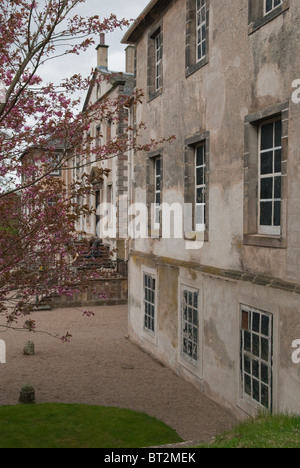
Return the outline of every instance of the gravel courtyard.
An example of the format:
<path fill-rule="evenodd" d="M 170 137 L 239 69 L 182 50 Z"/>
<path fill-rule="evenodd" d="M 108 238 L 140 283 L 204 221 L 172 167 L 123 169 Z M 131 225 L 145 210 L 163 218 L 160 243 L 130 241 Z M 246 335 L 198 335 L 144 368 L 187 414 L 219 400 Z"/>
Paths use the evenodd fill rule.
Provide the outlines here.
<path fill-rule="evenodd" d="M 63 334 L 68 331 L 73 337 L 70 343 L 63 343 L 45 333 L 30 334 L 23 331 L 8 331 L 0 333 L 0 338 L 6 342 L 6 364 L 0 364 L 0 405 L 17 404 L 20 389 L 23 384 L 30 383 L 35 386 L 37 403 L 48 402 L 77 403 L 121 407 L 147 413 L 173 427 L 184 440 L 204 442 L 209 441 L 218 433 L 231 428 L 236 422 L 234 418 L 168 369 L 152 359 L 127 339 L 127 306 L 94 307 L 95 316 L 83 318 L 81 310 L 67 309 L 35 313 L 32 318 L 36 320 L 38 329 L 57 334 Z M 34 340 L 36 351 L 35 356 L 23 356 L 23 348 L 27 340 Z"/>

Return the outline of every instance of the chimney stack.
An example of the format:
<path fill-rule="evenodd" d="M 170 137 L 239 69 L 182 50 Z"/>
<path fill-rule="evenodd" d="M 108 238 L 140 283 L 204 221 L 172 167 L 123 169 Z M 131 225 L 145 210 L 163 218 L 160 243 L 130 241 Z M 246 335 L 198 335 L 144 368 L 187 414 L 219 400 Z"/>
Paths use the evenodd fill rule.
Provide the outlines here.
<path fill-rule="evenodd" d="M 135 46 L 131 45 L 128 45 L 125 50 L 126 58 L 126 63 L 125 72 L 129 74 L 134 74 L 135 70 Z"/>
<path fill-rule="evenodd" d="M 100 33 L 100 42 L 96 49 L 97 51 L 97 67 L 98 67 L 107 71 L 108 69 L 108 50 L 109 46 L 105 45 L 105 33 Z"/>

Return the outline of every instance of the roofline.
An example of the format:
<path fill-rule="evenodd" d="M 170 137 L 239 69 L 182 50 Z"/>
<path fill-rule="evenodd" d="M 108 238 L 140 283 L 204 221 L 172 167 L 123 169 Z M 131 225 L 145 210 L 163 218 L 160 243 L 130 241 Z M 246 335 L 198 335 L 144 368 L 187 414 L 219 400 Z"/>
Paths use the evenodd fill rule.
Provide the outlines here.
<path fill-rule="evenodd" d="M 130 37 L 137 28 L 144 22 L 146 17 L 150 12 L 154 6 L 158 3 L 159 0 L 151 0 L 150 2 L 144 9 L 139 16 L 127 31 L 121 41 L 122 44 L 132 44 L 136 43 L 134 41 L 130 41 Z"/>
<path fill-rule="evenodd" d="M 104 73 L 109 77 L 109 81 L 112 87 L 102 96 L 98 99 L 95 103 L 99 101 L 105 97 L 111 92 L 119 85 L 125 85 L 127 80 L 134 75 L 123 72 L 115 72 L 108 70 L 104 70 L 97 66 L 94 71 L 93 77 L 88 90 L 82 109 L 82 112 L 85 112 L 89 106 L 89 102 L 93 88 L 94 87 L 97 73 Z"/>

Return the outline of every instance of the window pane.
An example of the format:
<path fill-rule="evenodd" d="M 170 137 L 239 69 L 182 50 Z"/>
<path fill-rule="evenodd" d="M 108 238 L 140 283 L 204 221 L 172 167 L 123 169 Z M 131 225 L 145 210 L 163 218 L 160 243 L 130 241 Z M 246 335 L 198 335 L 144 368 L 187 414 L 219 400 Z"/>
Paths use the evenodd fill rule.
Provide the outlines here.
<path fill-rule="evenodd" d="M 277 177 L 275 177 L 274 192 L 274 198 L 277 199 L 281 199 L 281 176 Z"/>
<path fill-rule="evenodd" d="M 271 152 L 263 153 L 261 155 L 261 173 L 262 175 L 269 174 L 273 173 L 273 151 L 269 151 Z"/>
<path fill-rule="evenodd" d="M 204 185 L 204 167 L 201 167 L 197 168 L 197 178 L 196 182 L 198 186 L 200 185 Z"/>
<path fill-rule="evenodd" d="M 247 375 L 245 375 L 245 393 L 249 395 L 250 397 L 251 395 L 251 378 Z"/>
<path fill-rule="evenodd" d="M 273 130 L 274 126 L 273 123 L 272 123 L 262 126 L 261 131 L 261 150 L 265 150 L 268 149 L 273 148 L 274 139 L 273 136 Z"/>
<path fill-rule="evenodd" d="M 245 355 L 244 358 L 244 368 L 245 372 L 249 373 L 250 375 L 251 371 L 251 361 L 249 357 L 250 356 Z"/>
<path fill-rule="evenodd" d="M 274 221 L 273 219 L 274 226 L 281 226 L 281 203 L 280 201 L 276 201 L 274 204 Z"/>
<path fill-rule="evenodd" d="M 198 326 L 198 312 L 199 311 L 195 310 L 193 316 L 193 324 L 196 326 Z"/>
<path fill-rule="evenodd" d="M 272 226 L 272 202 L 261 202 L 260 207 L 260 225 L 263 226 Z"/>
<path fill-rule="evenodd" d="M 272 0 L 266 0 L 266 11 L 267 13 L 271 11 L 273 7 L 272 2 Z"/>
<path fill-rule="evenodd" d="M 269 408 L 269 387 L 266 387 L 268 386 L 262 384 L 261 387 L 261 403 L 264 407 Z"/>
<path fill-rule="evenodd" d="M 263 338 L 261 338 L 261 358 L 265 361 L 269 361 L 269 341 L 267 339 Z"/>
<path fill-rule="evenodd" d="M 255 401 L 260 402 L 260 397 L 259 386 L 259 382 L 255 379 L 253 379 L 253 396 L 254 400 L 257 400 Z"/>
<path fill-rule="evenodd" d="M 205 195 L 204 195 L 205 193 L 204 188 L 198 188 L 197 191 L 197 198 L 196 203 L 199 204 L 205 203 Z"/>
<path fill-rule="evenodd" d="M 268 366 L 262 363 L 261 366 L 261 379 L 264 383 L 268 384 L 269 382 L 269 373 Z"/>
<path fill-rule="evenodd" d="M 261 199 L 263 200 L 272 199 L 273 197 L 273 177 L 269 177 L 261 179 Z"/>
<path fill-rule="evenodd" d="M 204 146 L 199 146 L 197 149 L 197 157 L 196 164 L 197 166 L 201 166 L 205 164 L 204 155 Z"/>
<path fill-rule="evenodd" d="M 251 352 L 251 336 L 250 332 L 245 331 L 244 334 L 244 347 L 245 351 L 250 352 Z"/>
<path fill-rule="evenodd" d="M 242 329 L 245 330 L 249 330 L 249 313 L 246 311 L 242 311 Z"/>
<path fill-rule="evenodd" d="M 277 147 L 281 147 L 282 145 L 282 123 L 280 119 L 279 121 L 275 122 L 275 146 Z"/>
<path fill-rule="evenodd" d="M 196 345 L 194 345 L 193 352 L 193 360 L 196 361 L 198 360 L 198 346 Z"/>
<path fill-rule="evenodd" d="M 196 224 L 199 225 L 204 225 L 205 223 L 205 204 L 197 204 L 196 209 Z"/>
<path fill-rule="evenodd" d="M 257 378 L 259 379 L 260 376 L 259 361 L 253 360 L 252 363 L 252 375 Z"/>
<path fill-rule="evenodd" d="M 281 173 L 282 167 L 282 151 L 283 150 L 279 149 L 275 151 L 275 173 Z"/>
<path fill-rule="evenodd" d="M 266 336 L 269 336 L 269 326 L 270 320 L 268 316 L 264 315 L 262 315 L 261 326 L 261 333 Z"/>
<path fill-rule="evenodd" d="M 253 340 L 253 347 L 252 352 L 255 356 L 260 357 L 260 349 L 259 336 L 254 334 L 252 338 Z"/>
<path fill-rule="evenodd" d="M 260 314 L 256 313 L 253 313 L 253 319 L 252 326 L 252 330 L 258 332 L 259 334 L 260 330 Z"/>

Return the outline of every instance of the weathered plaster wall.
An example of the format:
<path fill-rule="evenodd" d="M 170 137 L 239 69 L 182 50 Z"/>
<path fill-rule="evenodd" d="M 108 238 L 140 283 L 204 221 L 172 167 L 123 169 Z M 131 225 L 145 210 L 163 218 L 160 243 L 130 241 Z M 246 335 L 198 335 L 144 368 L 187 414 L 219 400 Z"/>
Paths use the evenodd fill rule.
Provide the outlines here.
<path fill-rule="evenodd" d="M 185 72 L 185 45 L 184 36 L 186 24 L 185 2 L 177 0 L 171 3 L 162 20 L 164 53 L 163 60 L 164 77 L 162 93 L 152 101 L 138 107 L 137 119 L 146 123 L 145 142 L 149 137 L 157 139 L 175 134 L 177 139 L 171 146 L 165 145 L 163 152 L 164 175 L 163 186 L 163 201 L 171 199 L 183 203 L 184 166 L 184 139 L 199 133 L 210 131 L 209 216 L 209 241 L 201 251 L 186 252 L 183 241 L 173 242 L 173 255 L 180 258 L 195 260 L 208 265 L 248 270 L 252 272 L 261 272 L 285 279 L 300 278 L 300 256 L 296 246 L 299 230 L 298 204 L 299 196 L 299 159 L 296 149 L 300 142 L 296 129 L 300 111 L 294 103 L 290 102 L 288 181 L 289 190 L 287 227 L 288 237 L 292 243 L 287 249 L 255 248 L 243 244 L 244 123 L 245 116 L 285 101 L 291 101 L 292 83 L 300 73 L 300 60 L 297 53 L 299 34 L 295 19 L 299 12 L 297 2 L 291 1 L 290 9 L 251 35 L 248 35 L 248 1 L 232 1 L 225 11 L 220 2 L 210 0 L 210 36 L 209 63 L 186 79 Z M 137 47 L 137 86 L 147 91 L 147 55 L 148 33 L 155 29 L 154 24 L 144 35 Z M 136 155 L 135 185 L 139 189 L 146 190 L 145 173 L 144 169 L 146 154 Z M 150 243 L 156 254 L 163 254 L 169 247 L 163 239 Z M 148 250 L 149 242 L 141 242 L 137 244 L 137 250 Z"/>
<path fill-rule="evenodd" d="M 273 345 L 274 349 L 273 366 L 273 408 L 275 412 L 281 411 L 300 412 L 299 392 L 300 366 L 292 363 L 292 341 L 299 339 L 300 327 L 295 326 L 299 321 L 299 294 L 263 286 L 245 281 L 221 278 L 216 274 L 204 274 L 194 268 L 180 267 L 180 262 L 135 252 L 130 258 L 129 297 L 129 336 L 148 352 L 170 367 L 180 376 L 188 380 L 216 401 L 225 406 L 241 419 L 246 414 L 255 414 L 256 410 L 241 399 L 240 372 L 240 305 L 247 305 L 273 314 Z M 199 312 L 200 359 L 197 367 L 192 367 L 185 363 L 180 354 L 180 306 L 178 290 L 181 283 L 199 289 L 201 301 Z M 143 290 L 136 286 L 141 283 L 142 272 L 146 267 L 157 271 L 158 288 L 157 313 L 157 329 L 155 341 L 149 340 L 143 330 Z"/>
<path fill-rule="evenodd" d="M 158 19 L 163 31 L 163 91 L 154 99 L 137 107 L 137 119 L 146 123 L 147 130 L 143 139 L 167 137 L 176 134 L 175 143 L 162 147 L 163 163 L 163 202 L 184 203 L 184 152 L 186 139 L 210 131 L 209 166 L 209 226 L 208 239 L 201 250 L 186 250 L 184 240 L 148 239 L 135 241 L 130 264 L 130 336 L 154 355 L 219 402 L 226 405 L 238 415 L 253 413 L 240 399 L 240 305 L 244 304 L 274 314 L 274 354 L 273 383 L 274 411 L 300 411 L 299 399 L 300 367 L 292 363 L 292 340 L 300 338 L 299 292 L 300 266 L 300 182 L 299 159 L 300 135 L 299 131 L 300 107 L 292 102 L 292 82 L 300 77 L 299 34 L 300 4 L 295 0 L 291 0 L 289 9 L 248 36 L 248 0 L 232 0 L 225 5 L 217 0 L 210 0 L 209 49 L 209 63 L 186 78 L 185 71 L 186 0 L 171 1 L 163 17 Z M 286 207 L 285 231 L 287 240 L 284 248 L 260 247 L 244 243 L 244 189 L 245 117 L 288 101 L 288 132 L 287 193 L 283 202 Z M 181 361 L 180 348 L 178 288 L 181 281 L 186 281 L 201 291 L 201 360 L 197 369 L 192 369 Z M 158 331 L 154 342 L 148 340 L 143 332 L 143 291 L 141 279 L 144 266 L 157 271 L 159 296 L 157 309 Z M 147 55 L 148 37 L 155 29 L 154 23 L 145 33 L 137 45 L 137 87 L 147 91 Z M 135 200 L 146 203 L 146 154 L 138 153 L 135 157 Z M 275 282 L 275 277 L 291 283 Z"/>

